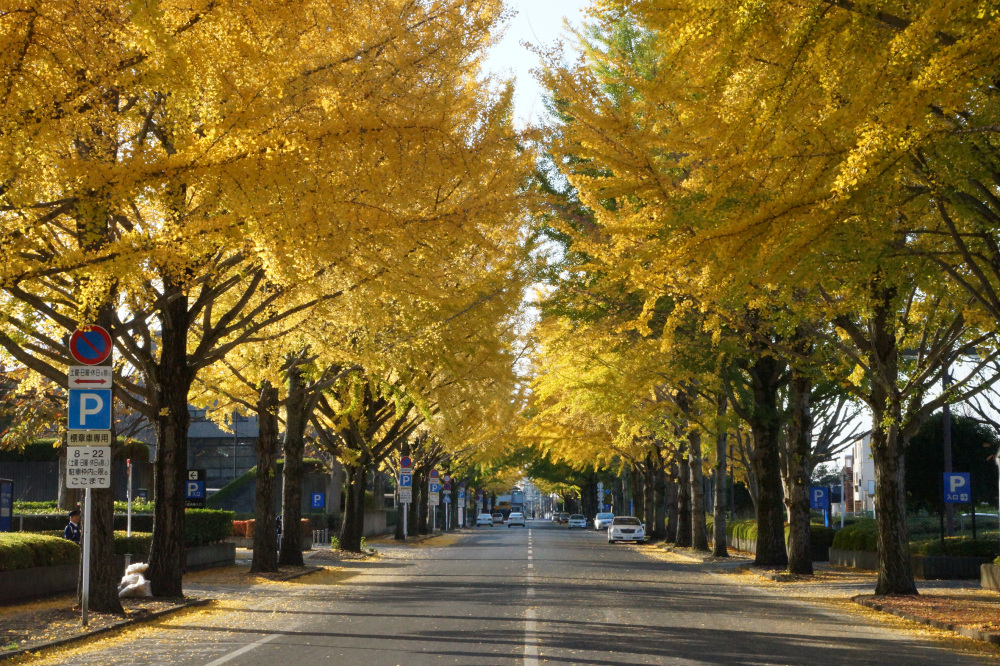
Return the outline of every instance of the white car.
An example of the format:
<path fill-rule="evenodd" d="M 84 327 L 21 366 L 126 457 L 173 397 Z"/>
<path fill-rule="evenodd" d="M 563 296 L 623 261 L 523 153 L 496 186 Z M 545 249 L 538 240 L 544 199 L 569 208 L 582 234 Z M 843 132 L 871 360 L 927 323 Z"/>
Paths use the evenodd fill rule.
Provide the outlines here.
<path fill-rule="evenodd" d="M 493 526 L 493 519 L 490 513 L 480 513 L 477 518 L 476 526 Z"/>
<path fill-rule="evenodd" d="M 609 512 L 603 512 L 597 514 L 593 522 L 595 530 L 605 530 L 610 526 L 614 518 L 614 514 Z"/>
<path fill-rule="evenodd" d="M 585 516 L 581 514 L 574 514 L 569 517 L 568 522 L 568 528 L 578 527 L 583 529 L 587 529 L 587 521 Z"/>
<path fill-rule="evenodd" d="M 507 524 L 508 528 L 514 525 L 519 525 L 522 527 L 526 527 L 525 519 L 523 513 L 513 512 L 508 515 Z"/>
<path fill-rule="evenodd" d="M 638 518 L 630 516 L 618 516 L 613 519 L 611 524 L 608 528 L 608 543 L 614 543 L 622 541 L 627 541 L 640 542 L 645 540 L 645 526 Z"/>

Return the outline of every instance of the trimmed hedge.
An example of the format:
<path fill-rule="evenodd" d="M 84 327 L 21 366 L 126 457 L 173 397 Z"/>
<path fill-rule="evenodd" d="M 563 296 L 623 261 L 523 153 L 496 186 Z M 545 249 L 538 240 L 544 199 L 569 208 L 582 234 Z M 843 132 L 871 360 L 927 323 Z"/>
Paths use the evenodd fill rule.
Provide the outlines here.
<path fill-rule="evenodd" d="M 125 554 L 129 553 L 142 556 L 147 558 L 152 540 L 152 533 L 146 532 L 139 532 L 133 531 L 131 537 L 127 536 L 127 531 L 114 531 L 114 548 L 116 554 Z"/>
<path fill-rule="evenodd" d="M 728 521 L 726 525 L 727 536 L 731 538 L 738 538 L 746 540 L 757 540 L 757 524 L 754 518 L 735 521 Z"/>
<path fill-rule="evenodd" d="M 189 546 L 196 546 L 205 545 L 221 541 L 232 534 L 234 513 L 230 511 L 222 511 L 207 509 L 186 509 L 184 521 L 185 544 Z"/>
<path fill-rule="evenodd" d="M 969 537 L 961 536 L 957 537 L 946 537 L 943 545 L 939 538 L 910 544 L 911 554 L 927 556 L 943 556 L 980 557 L 984 558 L 995 557 L 1000 553 L 996 539 L 980 539 L 974 540 Z"/>
<path fill-rule="evenodd" d="M 79 562 L 80 548 L 73 542 L 60 537 L 40 534 L 18 533 L 0 533 L 0 571 L 10 571 L 48 566 L 74 564 Z"/>
<path fill-rule="evenodd" d="M 877 552 L 877 533 L 876 522 L 872 519 L 864 519 L 847 526 L 837 532 L 833 540 L 832 546 L 839 550 L 847 550 Z"/>
<path fill-rule="evenodd" d="M 726 525 L 727 537 L 732 538 L 739 538 L 747 540 L 756 540 L 758 535 L 757 524 L 754 518 L 735 521 L 728 521 Z M 819 524 L 810 524 L 810 546 L 815 547 L 830 547 L 835 541 L 836 530 Z M 789 528 L 786 524 L 785 529 L 786 544 L 789 533 Z"/>

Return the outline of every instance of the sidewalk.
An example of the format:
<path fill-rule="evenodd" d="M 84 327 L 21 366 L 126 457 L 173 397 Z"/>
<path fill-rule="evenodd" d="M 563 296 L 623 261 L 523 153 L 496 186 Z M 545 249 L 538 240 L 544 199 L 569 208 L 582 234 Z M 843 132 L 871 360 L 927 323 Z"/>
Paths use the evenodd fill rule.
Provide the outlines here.
<path fill-rule="evenodd" d="M 323 569 L 317 566 L 283 567 L 277 574 L 249 575 L 251 552 L 237 553 L 237 565 L 195 572 L 184 576 L 184 589 L 188 596 L 182 599 L 146 598 L 122 599 L 125 617 L 110 614 L 89 612 L 87 629 L 82 626 L 81 613 L 75 594 L 66 594 L 14 605 L 0 606 L 0 662 L 29 653 L 61 646 L 83 639 L 117 631 L 132 625 L 149 622 L 189 609 L 211 605 L 216 597 L 224 597 L 227 593 L 254 585 L 286 582 Z"/>
<path fill-rule="evenodd" d="M 980 588 L 978 580 L 916 580 L 919 596 L 877 596 L 873 594 L 877 576 L 874 572 L 830 565 L 826 563 L 814 563 L 814 576 L 791 575 L 779 570 L 755 569 L 751 555 L 737 551 L 730 551 L 731 558 L 714 558 L 709 554 L 688 549 L 660 545 L 643 547 L 657 552 L 661 556 L 703 564 L 708 572 L 740 577 L 740 583 L 779 590 L 784 594 L 810 600 L 848 601 L 870 609 L 941 630 L 953 632 L 970 639 L 1000 645 L 1000 594 Z"/>

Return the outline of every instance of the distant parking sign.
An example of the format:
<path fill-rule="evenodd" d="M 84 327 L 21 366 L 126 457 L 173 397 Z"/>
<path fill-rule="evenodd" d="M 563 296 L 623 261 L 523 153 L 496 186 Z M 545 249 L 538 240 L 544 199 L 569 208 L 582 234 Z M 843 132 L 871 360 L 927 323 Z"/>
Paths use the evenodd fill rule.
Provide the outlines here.
<path fill-rule="evenodd" d="M 971 502 L 971 475 L 968 473 L 944 473 L 943 477 L 944 485 L 944 503 L 967 503 Z"/>
<path fill-rule="evenodd" d="M 810 508 L 821 510 L 828 509 L 830 501 L 829 488 L 825 487 L 810 487 Z"/>
<path fill-rule="evenodd" d="M 321 509 L 325 507 L 325 493 L 311 493 L 311 508 L 316 509 Z"/>

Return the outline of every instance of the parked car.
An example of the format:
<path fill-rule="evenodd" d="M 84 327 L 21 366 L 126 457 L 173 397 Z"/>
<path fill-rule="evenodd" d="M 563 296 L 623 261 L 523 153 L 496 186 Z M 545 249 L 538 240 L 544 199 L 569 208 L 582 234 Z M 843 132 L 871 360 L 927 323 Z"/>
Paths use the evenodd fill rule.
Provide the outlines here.
<path fill-rule="evenodd" d="M 581 514 L 574 514 L 569 516 L 568 523 L 568 528 L 578 527 L 582 529 L 587 529 L 587 520 L 585 516 Z"/>
<path fill-rule="evenodd" d="M 595 530 L 606 530 L 611 524 L 614 518 L 614 514 L 609 512 L 604 512 L 596 514 L 593 524 Z"/>
<path fill-rule="evenodd" d="M 639 542 L 645 540 L 645 526 L 638 518 L 630 516 L 618 516 L 613 519 L 611 524 L 608 528 L 608 543 L 614 543 L 622 541 L 628 541 Z"/>
<path fill-rule="evenodd" d="M 518 512 L 513 512 L 508 515 L 507 524 L 508 528 L 515 525 L 518 525 L 522 527 L 526 527 L 525 519 L 523 514 Z"/>
<path fill-rule="evenodd" d="M 569 514 L 566 512 L 560 512 L 558 515 L 558 524 L 564 524 L 568 523 L 569 518 Z"/>
<path fill-rule="evenodd" d="M 503 524 L 504 520 L 503 513 L 497 512 L 492 514 L 492 523 L 495 525 L 499 524 Z"/>
<path fill-rule="evenodd" d="M 477 516 L 476 526 L 493 526 L 493 519 L 491 515 L 487 513 L 482 513 Z"/>

